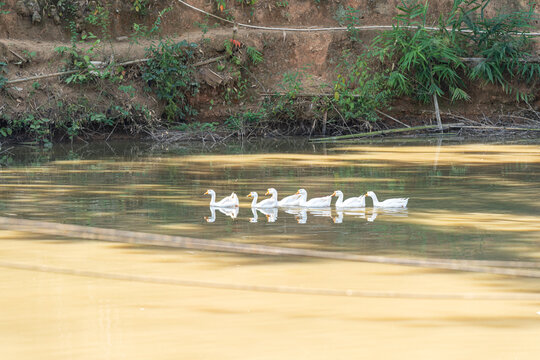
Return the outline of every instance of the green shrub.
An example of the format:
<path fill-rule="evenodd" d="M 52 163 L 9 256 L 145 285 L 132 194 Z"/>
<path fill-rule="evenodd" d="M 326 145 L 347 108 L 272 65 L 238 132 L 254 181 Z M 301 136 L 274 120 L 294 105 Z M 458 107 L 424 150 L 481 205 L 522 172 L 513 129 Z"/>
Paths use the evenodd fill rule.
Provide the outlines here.
<path fill-rule="evenodd" d="M 345 8 L 340 4 L 337 9 L 334 17 L 338 23 L 342 26 L 346 26 L 349 37 L 352 41 L 360 41 L 360 36 L 359 30 L 355 28 L 360 25 L 361 9 L 356 9 L 350 6 Z"/>
<path fill-rule="evenodd" d="M 522 93 L 512 82 L 531 84 L 540 74 L 540 64 L 526 61 L 533 57 L 530 38 L 523 32 L 533 28 L 533 22 L 538 19 L 534 13 L 535 4 L 531 2 L 527 11 L 516 11 L 498 14 L 492 17 L 486 17 L 485 8 L 490 4 L 491 0 L 476 0 L 472 1 L 454 0 L 454 11 L 457 15 L 452 20 L 451 25 L 458 31 L 467 55 L 482 58 L 473 68 L 469 75 L 472 80 L 483 79 L 487 82 L 500 85 L 508 93 L 515 92 L 517 100 L 529 101 L 531 93 L 526 91 Z"/>
<path fill-rule="evenodd" d="M 391 91 L 387 85 L 386 78 L 386 72 L 378 72 L 371 69 L 370 61 L 371 52 L 361 56 L 354 56 L 349 52 L 345 52 L 338 67 L 338 74 L 337 79 L 334 83 L 334 96 L 333 101 L 336 109 L 346 121 L 353 120 L 365 120 L 373 122 L 379 119 L 376 109 L 388 107 L 391 99 Z"/>
<path fill-rule="evenodd" d="M 184 120 L 197 114 L 196 110 L 189 105 L 188 96 L 198 94 L 199 83 L 194 80 L 194 70 L 190 62 L 193 60 L 196 44 L 184 41 L 177 43 L 167 40 L 162 40 L 156 46 L 155 44 L 148 48 L 146 55 L 149 59 L 143 72 L 142 76 L 148 85 L 148 88 L 155 92 L 158 98 L 165 101 L 165 115 L 168 121 L 179 120 Z"/>
<path fill-rule="evenodd" d="M 389 85 L 399 93 L 414 96 L 425 102 L 447 94 L 451 101 L 469 99 L 466 89 L 465 79 L 475 80 L 480 79 L 499 85 L 508 93 L 515 92 L 518 100 L 529 100 L 530 92 L 520 92 L 515 84 L 524 83 L 530 84 L 540 76 L 540 64 L 526 61 L 532 56 L 529 38 L 523 34 L 524 30 L 531 28 L 534 19 L 533 3 L 527 11 L 500 12 L 492 17 L 487 17 L 485 10 L 492 0 L 454 0 L 452 9 L 448 14 L 439 16 L 437 31 L 426 29 L 428 3 L 423 4 L 418 0 L 402 0 L 402 5 L 397 7 L 400 12 L 396 17 L 397 24 L 389 31 L 383 33 L 375 39 L 374 44 L 379 48 L 378 52 L 381 60 L 387 64 L 391 63 L 392 69 L 388 77 Z M 464 64 L 465 57 L 474 57 L 479 59 L 478 63 L 471 69 Z"/>
<path fill-rule="evenodd" d="M 60 46 L 53 49 L 61 55 L 67 54 L 68 58 L 64 61 L 66 64 L 66 70 L 77 70 L 77 72 L 69 75 L 65 78 L 65 82 L 69 84 L 73 83 L 78 84 L 86 83 L 96 78 L 96 76 L 102 74 L 94 65 L 91 61 L 91 56 L 95 55 L 95 51 L 99 46 L 102 41 L 91 33 L 88 35 L 84 35 L 80 42 L 72 41 L 71 46 Z M 84 48 L 84 41 L 88 39 L 93 39 L 94 41 L 89 48 Z"/>
<path fill-rule="evenodd" d="M 465 99 L 470 98 L 465 89 L 465 83 L 462 75 L 467 69 L 460 56 L 464 53 L 456 43 L 456 33 L 445 31 L 446 22 L 441 16 L 439 20 L 440 28 L 437 32 L 426 29 L 426 22 L 428 3 L 423 4 L 418 0 L 411 1 L 402 1 L 402 5 L 398 6 L 399 14 L 396 18 L 397 23 L 392 30 L 384 32 L 374 40 L 374 45 L 379 47 L 379 55 L 383 61 L 391 62 L 393 69 L 389 74 L 389 85 L 401 95 L 411 95 L 424 102 L 430 102 L 434 97 L 449 94 L 452 100 Z"/>

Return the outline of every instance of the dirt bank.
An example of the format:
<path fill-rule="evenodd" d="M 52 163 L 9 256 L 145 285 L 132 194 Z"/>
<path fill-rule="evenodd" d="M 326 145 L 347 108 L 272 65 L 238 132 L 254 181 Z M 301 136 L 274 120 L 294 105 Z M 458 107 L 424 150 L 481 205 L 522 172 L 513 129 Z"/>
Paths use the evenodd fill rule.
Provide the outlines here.
<path fill-rule="evenodd" d="M 198 91 L 188 96 L 186 103 L 198 113 L 181 120 L 189 122 L 222 122 L 240 111 L 255 111 L 268 93 L 283 92 L 284 74 L 293 74 L 300 93 L 315 94 L 332 93 L 332 83 L 336 78 L 336 68 L 344 49 L 359 51 L 381 30 L 361 30 L 353 42 L 348 31 L 338 30 L 317 32 L 284 30 L 276 31 L 246 27 L 217 20 L 194 10 L 179 2 L 172 2 L 170 11 L 163 13 L 164 5 L 156 1 L 73 2 L 61 2 L 50 0 L 6 0 L 1 10 L 9 12 L 0 15 L 0 61 L 6 63 L 4 79 L 13 81 L 58 72 L 70 67 L 69 56 L 56 50 L 60 47 L 70 48 L 74 42 L 89 59 L 105 67 L 112 62 L 118 63 L 147 58 L 146 49 L 160 38 L 171 38 L 175 42 L 183 40 L 199 44 L 193 56 L 193 62 L 199 63 L 193 76 L 199 84 Z M 146 65 L 144 61 L 124 66 L 114 74 L 115 82 L 101 79 L 78 83 L 67 83 L 66 76 L 45 77 L 17 83 L 8 83 L 0 93 L 0 117 L 27 119 L 29 124 L 39 117 L 49 120 L 58 116 L 82 116 L 87 113 L 101 114 L 107 118 L 122 119 L 122 127 L 135 132 L 141 130 L 141 124 L 128 118 L 134 116 L 144 118 L 147 124 L 154 124 L 165 117 L 166 103 L 148 89 L 148 83 L 141 79 L 142 68 Z M 380 1 L 371 0 L 353 1 L 326 0 L 284 1 L 214 1 L 190 0 L 188 3 L 211 14 L 243 24 L 270 27 L 297 28 L 346 26 L 353 13 L 355 25 L 392 25 L 400 0 Z M 530 103 L 532 107 L 516 102 L 515 95 L 506 93 L 499 87 L 478 81 L 468 84 L 470 100 L 453 103 L 441 98 L 442 115 L 454 121 L 457 116 L 475 120 L 513 115 L 512 122 L 520 122 L 516 113 L 536 111 L 539 104 L 535 97 Z M 402 96 L 382 111 L 411 125 L 428 122 L 433 118 L 433 107 Z M 301 132 L 324 132 L 326 128 L 312 121 L 318 114 L 310 114 L 309 100 L 302 109 L 306 123 L 298 127 Z M 499 9 L 517 10 L 526 8 L 528 1 L 497 0 L 487 10 L 494 13 Z M 451 8 L 450 1 L 429 1 L 429 17 L 434 25 L 438 16 Z M 92 131 L 108 134 L 113 125 L 97 116 L 98 121 Z M 134 36 L 134 29 L 151 29 L 159 18 L 159 32 Z M 263 56 L 260 64 L 250 60 L 249 48 L 257 50 Z M 239 41 L 240 46 L 226 49 L 231 40 Z M 101 41 L 97 46 L 88 34 L 95 34 Z M 238 63 L 231 65 L 224 58 L 239 58 Z M 390 124 L 396 123 L 384 115 L 381 120 Z M 346 13 L 350 6 L 355 12 Z"/>

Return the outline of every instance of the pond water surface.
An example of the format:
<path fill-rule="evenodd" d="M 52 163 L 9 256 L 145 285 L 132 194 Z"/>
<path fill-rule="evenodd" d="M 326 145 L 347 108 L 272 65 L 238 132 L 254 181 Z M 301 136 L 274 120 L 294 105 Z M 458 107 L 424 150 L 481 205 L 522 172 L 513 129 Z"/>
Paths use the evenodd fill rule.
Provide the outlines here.
<path fill-rule="evenodd" d="M 301 139 L 224 145 L 185 144 L 167 147 L 121 143 L 58 146 L 50 150 L 20 147 L 1 154 L 0 216 L 264 245 L 393 257 L 540 261 L 540 149 L 538 141 L 511 141 L 481 144 L 441 140 L 380 142 L 312 145 Z M 0 228 L 0 352 L 3 359 L 97 359 L 151 359 L 402 358 L 535 358 L 540 356 L 540 301 L 430 299 L 422 296 L 370 298 L 220 289 L 203 284 L 218 284 L 341 290 L 362 290 L 416 294 L 540 294 L 539 279 L 308 258 L 259 256 L 139 246 L 83 240 Z M 283 209 L 266 213 L 252 211 L 246 195 L 255 190 L 262 196 L 270 186 L 277 189 L 281 198 L 305 187 L 309 197 L 329 195 L 335 190 L 342 190 L 346 198 L 374 190 L 380 198 L 410 197 L 408 208 L 399 212 L 373 209 L 369 198 L 366 208 L 352 211 Z M 211 209 L 205 191 L 213 188 L 220 199 L 234 191 L 240 198 L 240 208 L 235 213 Z M 142 276 L 194 282 L 191 286 L 147 282 Z M 32 265 L 30 270 L 19 270 L 9 264 Z M 123 274 L 131 279 L 113 279 L 110 274 Z M 92 271 L 94 275 L 77 276 L 76 272 Z M 64 269 L 62 275 L 50 269 Z"/>

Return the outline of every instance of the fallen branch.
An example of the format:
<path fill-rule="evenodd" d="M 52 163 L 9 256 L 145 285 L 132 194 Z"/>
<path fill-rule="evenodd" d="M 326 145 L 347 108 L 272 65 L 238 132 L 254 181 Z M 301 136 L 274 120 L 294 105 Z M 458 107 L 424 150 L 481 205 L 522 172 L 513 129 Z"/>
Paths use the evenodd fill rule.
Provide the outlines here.
<path fill-rule="evenodd" d="M 494 126 L 480 126 L 466 125 L 462 125 L 464 126 L 455 127 L 453 128 L 468 129 L 479 129 L 500 130 L 521 131 L 529 131 L 540 132 L 540 128 L 535 128 L 515 127 Z"/>
<path fill-rule="evenodd" d="M 29 77 L 10 80 L 7 81 L 6 84 L 13 84 L 25 82 L 35 80 L 46 78 L 73 74 L 81 71 L 79 70 L 68 70 L 66 71 L 58 72 L 49 74 L 39 75 Z M 116 64 L 113 65 L 117 66 L 126 66 L 149 61 L 151 59 L 145 58 L 141 59 L 137 59 Z M 209 59 L 193 64 L 194 67 L 196 67 L 204 65 L 221 60 L 226 56 L 220 56 L 218 57 Z"/>
<path fill-rule="evenodd" d="M 14 51 L 10 49 L 9 50 L 10 52 L 22 61 L 22 63 L 26 63 L 27 61 L 27 59 L 23 57 Z"/>
<path fill-rule="evenodd" d="M 79 70 L 70 70 L 68 71 L 60 72 L 49 74 L 40 75 L 17 79 L 7 81 L 6 84 L 14 84 L 24 82 L 41 79 L 46 78 L 72 74 L 79 72 Z"/>
<path fill-rule="evenodd" d="M 439 125 L 426 125 L 422 126 L 392 129 L 346 135 L 322 138 L 317 138 L 309 139 L 310 142 L 326 142 L 352 139 L 354 138 L 367 137 L 412 131 L 418 131 L 434 129 L 440 130 Z M 485 126 L 465 125 L 462 123 L 455 123 L 453 124 L 446 124 L 442 125 L 442 129 L 477 129 L 494 130 L 517 131 L 529 131 L 540 132 L 540 128 L 513 127 L 495 126 Z"/>
<path fill-rule="evenodd" d="M 376 112 L 398 123 L 408 128 L 410 128 L 410 125 L 408 125 L 389 115 L 383 112 L 376 109 L 375 110 Z"/>
<path fill-rule="evenodd" d="M 418 131 L 434 129 L 439 129 L 439 125 L 423 125 L 425 126 L 420 126 L 401 128 L 368 132 L 346 135 L 330 137 L 322 138 L 316 138 L 308 140 L 311 142 L 327 142 L 339 140 L 349 139 L 363 137 L 369 137 L 373 136 L 390 134 L 395 133 L 399 133 L 413 131 Z M 442 125 L 442 129 L 460 128 L 462 124 L 445 124 L 447 125 Z"/>
<path fill-rule="evenodd" d="M 220 56 L 218 57 L 212 58 L 202 61 L 198 62 L 193 64 L 194 67 L 196 67 L 209 64 L 223 59 L 227 57 L 225 56 Z"/>

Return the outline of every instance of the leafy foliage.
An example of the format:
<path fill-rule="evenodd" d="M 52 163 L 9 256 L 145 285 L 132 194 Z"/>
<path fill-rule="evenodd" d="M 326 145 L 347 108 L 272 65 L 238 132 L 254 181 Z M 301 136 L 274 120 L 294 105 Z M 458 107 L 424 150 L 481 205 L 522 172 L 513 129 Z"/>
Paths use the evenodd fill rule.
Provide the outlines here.
<path fill-rule="evenodd" d="M 85 99 L 81 99 L 78 103 L 66 104 L 62 101 L 56 102 L 55 106 L 30 113 L 22 113 L 11 115 L 6 114 L 0 115 L 0 135 L 4 137 L 11 136 L 29 139 L 47 146 L 51 144 L 54 139 L 62 138 L 66 136 L 70 139 L 98 131 L 109 131 L 118 127 L 128 131 L 130 125 L 136 132 L 142 123 L 150 124 L 150 115 L 148 109 L 138 104 L 125 104 L 111 105 L 103 112 L 97 111 L 93 105 Z"/>
<path fill-rule="evenodd" d="M 9 14 L 10 12 L 11 11 L 3 10 L 2 11 L 2 7 L 5 6 L 5 2 L 0 2 L 0 15 Z"/>
<path fill-rule="evenodd" d="M 104 6 L 98 3 L 96 3 L 95 7 L 90 9 L 92 11 L 84 19 L 90 24 L 96 26 L 100 29 L 102 39 L 106 40 L 110 40 L 111 35 L 110 34 L 110 27 L 111 21 L 110 16 L 110 12 L 107 6 Z"/>
<path fill-rule="evenodd" d="M 356 9 L 350 6 L 346 8 L 340 5 L 336 11 L 335 18 L 341 26 L 346 26 L 349 37 L 352 41 L 360 41 L 360 37 L 359 30 L 355 28 L 360 25 L 361 9 Z"/>
<path fill-rule="evenodd" d="M 244 136 L 246 132 L 246 128 L 256 126 L 262 123 L 266 119 L 267 115 L 266 109 L 267 108 L 263 107 L 258 110 L 254 112 L 248 109 L 248 111 L 230 116 L 225 122 L 226 127 L 231 131 L 235 131 L 241 135 Z"/>
<path fill-rule="evenodd" d="M 397 8 L 402 12 L 396 17 L 397 23 L 392 30 L 383 33 L 375 39 L 374 44 L 379 47 L 378 52 L 382 61 L 389 60 L 392 64 L 393 69 L 388 76 L 389 85 L 401 95 L 415 95 L 420 101 L 428 102 L 435 96 L 443 96 L 448 92 L 452 100 L 465 99 L 470 98 L 465 89 L 465 83 L 462 76 L 467 69 L 461 58 L 462 52 L 456 42 L 455 32 L 448 32 L 445 28 L 446 21 L 441 16 L 439 20 L 440 26 L 438 31 L 431 31 L 426 28 L 426 19 L 428 7 L 427 1 L 424 5 L 417 0 L 402 1 L 402 5 Z"/>
<path fill-rule="evenodd" d="M 530 50 L 530 40 L 523 34 L 524 30 L 530 28 L 534 19 L 532 3 L 528 11 L 516 11 L 508 13 L 500 13 L 492 17 L 487 17 L 485 10 L 492 0 L 454 0 L 453 6 L 450 12 L 444 16 L 440 15 L 437 31 L 428 30 L 426 26 L 426 18 L 428 3 L 423 4 L 418 0 L 402 0 L 402 4 L 398 7 L 400 14 L 396 16 L 397 23 L 392 30 L 383 33 L 375 39 L 375 45 L 379 47 L 380 60 L 391 62 L 393 71 L 388 76 L 389 85 L 400 94 L 412 95 L 428 103 L 433 96 L 443 96 L 448 94 L 451 101 L 469 99 L 466 89 L 465 79 L 475 80 L 480 79 L 499 85 L 508 93 L 515 92 L 517 100 L 529 100 L 530 94 L 521 91 L 512 84 L 523 82 L 530 84 L 540 76 L 540 64 L 526 61 L 532 56 Z M 464 64 L 463 57 L 475 57 L 479 59 L 478 64 L 471 69 Z"/>
<path fill-rule="evenodd" d="M 145 15 L 148 13 L 149 1 L 150 0 L 133 0 L 132 9 L 136 12 L 141 15 Z"/>
<path fill-rule="evenodd" d="M 256 48 L 251 46 L 247 46 L 246 51 L 249 58 L 254 65 L 256 65 L 264 61 L 264 58 L 261 52 L 259 52 Z"/>
<path fill-rule="evenodd" d="M 155 44 L 148 48 L 146 54 L 149 59 L 142 75 L 143 79 L 147 82 L 148 88 L 153 90 L 157 94 L 158 98 L 165 101 L 165 116 L 169 121 L 178 120 L 184 120 L 197 114 L 196 110 L 189 103 L 188 96 L 198 94 L 199 83 L 194 80 L 194 70 L 190 63 L 194 56 L 194 50 L 197 45 L 193 43 L 189 43 L 184 40 L 178 43 L 175 43 L 169 40 L 162 40 L 157 45 Z"/>
<path fill-rule="evenodd" d="M 72 42 L 72 46 L 62 46 L 55 48 L 55 51 L 62 55 L 66 54 L 69 56 L 65 61 L 68 70 L 76 70 L 76 73 L 68 75 L 65 79 L 66 84 L 81 84 L 89 82 L 98 78 L 106 78 L 112 76 L 114 81 L 114 64 L 110 64 L 106 69 L 99 69 L 91 59 L 102 41 L 90 33 L 89 35 L 83 35 L 80 42 Z M 87 39 L 94 39 L 94 42 L 87 48 L 84 47 L 84 41 Z"/>
<path fill-rule="evenodd" d="M 526 61 L 531 57 L 531 41 L 523 32 L 533 27 L 533 21 L 537 19 L 534 13 L 535 4 L 531 2 L 527 11 L 517 11 L 506 13 L 499 13 L 492 17 L 487 17 L 485 10 L 492 0 L 454 0 L 454 11 L 457 15 L 452 18 L 451 26 L 458 31 L 467 53 L 472 56 L 477 56 L 482 59 L 472 70 L 469 75 L 472 80 L 483 79 L 487 82 L 500 85 L 508 93 L 515 92 L 517 100 L 529 101 L 530 94 L 522 91 L 512 85 L 512 81 L 530 84 L 540 76 L 540 64 Z"/>
<path fill-rule="evenodd" d="M 8 80 L 6 76 L 7 74 L 7 63 L 3 62 L 0 62 L 0 89 L 2 89 L 5 85 L 7 81 Z"/>
<path fill-rule="evenodd" d="M 334 96 L 333 101 L 336 108 L 346 121 L 351 120 L 365 120 L 373 122 L 379 119 L 376 109 L 387 107 L 391 98 L 391 92 L 386 83 L 385 72 L 376 72 L 370 69 L 370 54 L 356 57 L 349 52 L 345 52 L 338 67 L 338 74 L 337 79 L 334 83 Z"/>
<path fill-rule="evenodd" d="M 56 3 L 56 7 L 58 11 L 58 15 L 62 18 L 67 18 L 72 20 L 75 16 L 78 9 L 78 4 L 73 0 L 57 0 Z"/>

